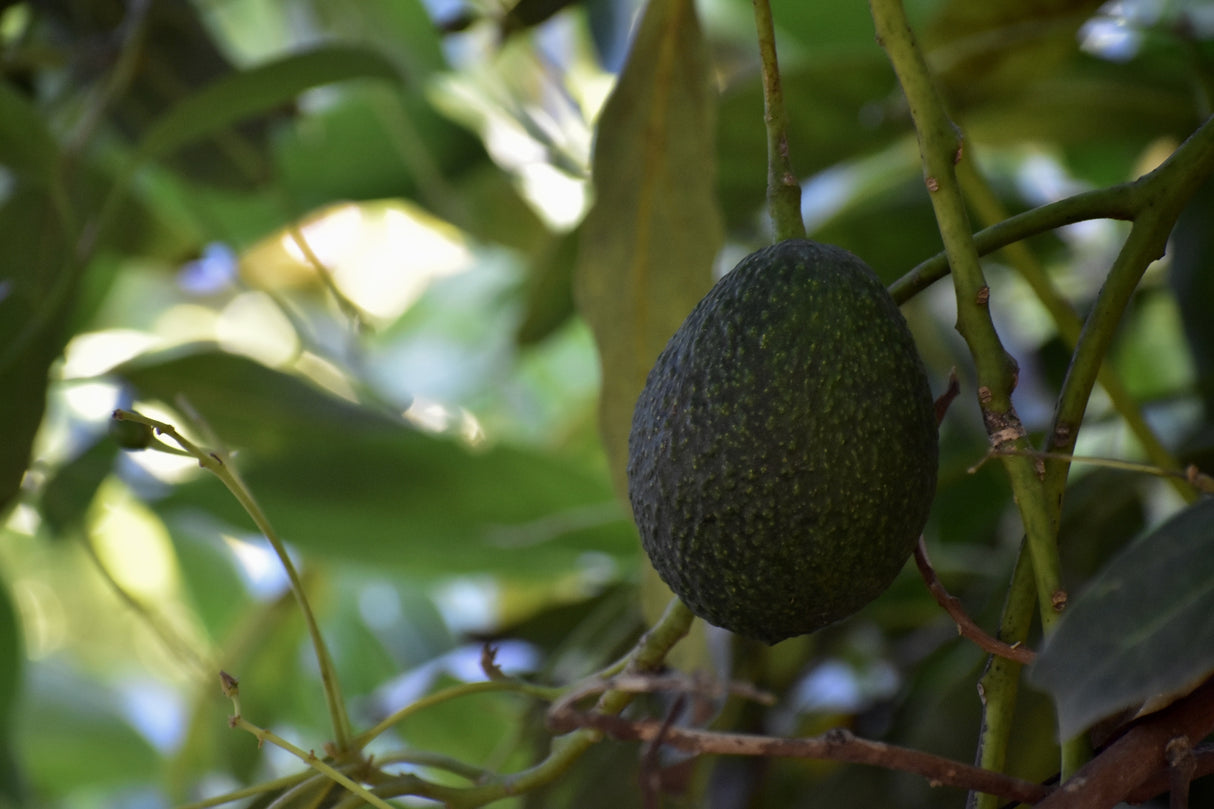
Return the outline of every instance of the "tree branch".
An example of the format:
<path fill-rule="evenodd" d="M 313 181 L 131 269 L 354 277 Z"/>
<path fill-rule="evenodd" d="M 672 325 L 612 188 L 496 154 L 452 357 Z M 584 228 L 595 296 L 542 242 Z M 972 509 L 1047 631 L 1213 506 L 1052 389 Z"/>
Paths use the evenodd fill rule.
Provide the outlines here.
<path fill-rule="evenodd" d="M 620 740 L 653 742 L 660 738 L 664 745 L 691 753 L 729 755 L 819 759 L 871 765 L 923 776 L 932 785 L 978 790 L 1025 802 L 1041 801 L 1051 790 L 1047 787 L 920 751 L 858 738 L 845 729 L 834 729 L 821 736 L 794 739 L 676 727 L 657 720 L 627 720 L 615 715 L 576 711 L 566 707 L 550 715 L 550 724 L 561 729 L 592 728 Z"/>

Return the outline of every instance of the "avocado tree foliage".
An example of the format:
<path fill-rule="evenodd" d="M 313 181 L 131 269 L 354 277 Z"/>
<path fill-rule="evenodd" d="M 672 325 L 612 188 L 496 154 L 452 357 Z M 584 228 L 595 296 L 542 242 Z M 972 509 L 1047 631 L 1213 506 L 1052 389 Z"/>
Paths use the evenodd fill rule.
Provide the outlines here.
<path fill-rule="evenodd" d="M 1210 471 L 1214 469 L 1214 23 L 1206 2 L 883 0 L 823 3 L 728 0 L 522 0 L 513 6 L 392 0 L 255 2 L 13 0 L 0 4 L 0 582 L 0 806 L 403 806 L 408 795 L 450 806 L 993 806 L 1104 807 L 1126 800 L 1200 806 L 1210 802 L 1214 590 Z M 858 254 L 879 273 L 910 323 L 942 413 L 938 491 L 915 562 L 856 616 L 768 648 L 696 622 L 647 567 L 622 493 L 632 408 L 658 353 L 719 272 L 762 244 L 802 232 Z"/>

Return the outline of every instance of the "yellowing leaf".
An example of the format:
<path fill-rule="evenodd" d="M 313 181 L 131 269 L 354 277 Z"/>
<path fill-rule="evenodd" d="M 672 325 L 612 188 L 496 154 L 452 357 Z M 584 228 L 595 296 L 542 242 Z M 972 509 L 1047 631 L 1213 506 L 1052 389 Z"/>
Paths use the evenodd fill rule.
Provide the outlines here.
<path fill-rule="evenodd" d="M 594 156 L 595 205 L 583 226 L 575 286 L 577 304 L 594 331 L 603 366 L 602 433 L 618 491 L 624 492 L 628 432 L 635 401 L 658 354 L 690 310 L 711 285 L 713 260 L 724 237 L 715 192 L 714 123 L 716 98 L 707 51 L 692 0 L 650 0 L 640 24 L 624 71 L 602 114 Z"/>

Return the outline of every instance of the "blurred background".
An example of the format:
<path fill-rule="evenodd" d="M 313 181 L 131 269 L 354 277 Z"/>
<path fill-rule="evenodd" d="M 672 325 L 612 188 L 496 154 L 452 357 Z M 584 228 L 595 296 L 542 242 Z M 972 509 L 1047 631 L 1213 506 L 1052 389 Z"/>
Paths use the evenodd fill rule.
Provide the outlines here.
<path fill-rule="evenodd" d="M 624 65 L 641 0 L 343 0 L 6 0 L 0 3 L 0 681 L 0 805 L 92 808 L 177 806 L 299 770 L 298 762 L 229 727 L 215 672 L 237 674 L 249 719 L 318 751 L 330 734 L 313 654 L 279 565 L 235 500 L 191 458 L 121 449 L 109 432 L 118 406 L 168 421 L 201 444 L 226 450 L 302 567 L 358 728 L 445 684 L 482 679 L 480 645 L 491 639 L 506 672 L 562 685 L 594 672 L 628 649 L 666 597 L 650 578 L 599 434 L 599 348 L 574 295 L 574 275 L 594 259 L 578 241 L 596 194 L 590 167 L 601 111 Z M 909 0 L 907 6 L 980 173 L 967 180 L 975 226 L 1084 190 L 1134 179 L 1163 160 L 1210 112 L 1214 89 L 1214 2 L 991 2 Z M 780 696 L 774 708 L 728 704 L 722 728 L 802 735 L 843 724 L 860 733 L 970 761 L 978 734 L 981 653 L 962 641 L 910 568 L 888 593 L 852 620 L 767 650 L 700 628 L 672 662 L 750 680 Z M 804 213 L 812 237 L 856 251 L 889 283 L 941 249 L 904 103 L 863 3 L 773 2 Z M 1110 362 L 1162 442 L 1185 461 L 1210 457 L 1214 372 L 1213 192 L 1208 187 L 1179 223 L 1169 256 L 1149 269 L 1116 343 Z M 926 539 L 942 579 L 984 626 L 995 625 L 1021 533 L 998 465 L 972 470 L 987 448 L 946 280 L 904 306 L 938 394 L 955 366 L 964 390 L 944 425 L 939 493 Z M 698 1 L 715 94 L 715 205 L 724 227 L 716 274 L 767 240 L 762 102 L 750 1 Z M 964 796 L 907 776 L 827 763 L 712 761 L 688 775 L 688 806 L 959 806 Z M 493 770 L 519 770 L 545 755 L 544 706 L 514 694 L 471 696 L 418 714 L 381 740 L 383 751 L 434 751 Z M 1077 588 L 1110 554 L 1180 503 L 1169 487 L 1144 475 L 1082 466 L 1074 472 L 1062 531 L 1067 583 Z M 1016 406 L 1031 432 L 1046 429 L 1070 351 L 1035 290 L 1004 254 L 986 260 L 996 326 L 1022 368 Z M 1081 314 L 1096 293 L 1128 227 L 1107 220 L 1080 223 L 1027 242 L 1045 276 Z M 554 785 L 502 806 L 640 806 L 635 745 L 603 743 Z M 1079 453 L 1141 460 L 1141 445 L 1098 389 L 1080 439 Z M 1046 744 L 1014 746 L 1012 770 L 1034 781 L 1050 777 L 1058 757 Z M 1048 702 L 1028 690 L 1019 713 L 1024 739 L 1054 738 Z"/>

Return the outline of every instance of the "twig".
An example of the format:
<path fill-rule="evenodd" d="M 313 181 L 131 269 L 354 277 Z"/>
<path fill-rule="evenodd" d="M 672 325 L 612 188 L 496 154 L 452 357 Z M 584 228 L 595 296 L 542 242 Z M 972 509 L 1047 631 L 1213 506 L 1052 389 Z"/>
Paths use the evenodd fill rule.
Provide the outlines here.
<path fill-rule="evenodd" d="M 131 411 L 118 409 L 113 412 L 113 419 L 121 421 L 130 421 L 147 425 L 158 435 L 166 435 L 197 460 L 201 467 L 216 475 L 242 506 L 271 545 L 284 569 L 309 633 L 317 660 L 337 748 L 342 751 L 349 750 L 350 727 L 335 668 L 297 571 L 287 552 L 284 544 L 236 470 L 225 459 L 221 453 L 204 449 L 181 435 L 172 424 L 161 422 Z"/>
<path fill-rule="evenodd" d="M 228 719 L 229 728 L 246 730 L 257 739 L 259 747 L 268 742 L 288 752 L 309 766 L 369 804 L 380 809 L 395 809 L 390 804 L 375 795 L 330 764 L 316 755 L 314 751 L 305 751 L 269 730 L 258 726 L 245 719 L 241 714 L 238 681 L 231 675 L 221 671 L 221 687 L 224 695 L 232 700 L 235 714 Z"/>
<path fill-rule="evenodd" d="M 967 470 L 971 474 L 975 472 L 990 459 L 996 456 L 1013 454 L 1043 459 L 1060 460 L 1070 463 L 1087 464 L 1154 476 L 1171 478 L 1183 481 L 1201 493 L 1214 494 L 1214 477 L 1202 472 L 1196 465 L 1189 465 L 1183 471 L 1166 469 L 1153 465 L 1117 459 L 1073 455 L 1065 453 L 1039 450 L 1022 450 L 1004 447 L 993 447 L 979 461 Z"/>
<path fill-rule="evenodd" d="M 649 720 L 629 720 L 601 713 L 566 710 L 549 720 L 566 729 L 593 728 L 620 740 L 652 742 L 661 736 L 665 745 L 691 753 L 832 760 L 876 766 L 923 776 L 934 786 L 949 786 L 986 792 L 1021 801 L 1037 802 L 1050 793 L 1051 788 L 920 751 L 858 738 L 845 729 L 835 729 L 821 736 L 805 738 L 784 738 L 666 726 L 664 722 Z"/>
<path fill-rule="evenodd" d="M 956 624 L 960 634 L 972 641 L 986 652 L 1023 664 L 1031 664 L 1037 655 L 1029 648 L 1019 645 L 1010 645 L 991 636 L 970 618 L 961 605 L 959 599 L 949 593 L 940 581 L 928 557 L 924 540 L 921 535 L 913 555 L 921 575 L 938 604 L 950 615 Z"/>
<path fill-rule="evenodd" d="M 682 713 L 687 701 L 686 694 L 679 694 L 672 703 L 662 722 L 657 735 L 647 746 L 642 756 L 639 771 L 639 779 L 643 802 L 645 809 L 658 809 L 663 786 L 660 753 L 669 730 L 675 721 Z"/>

